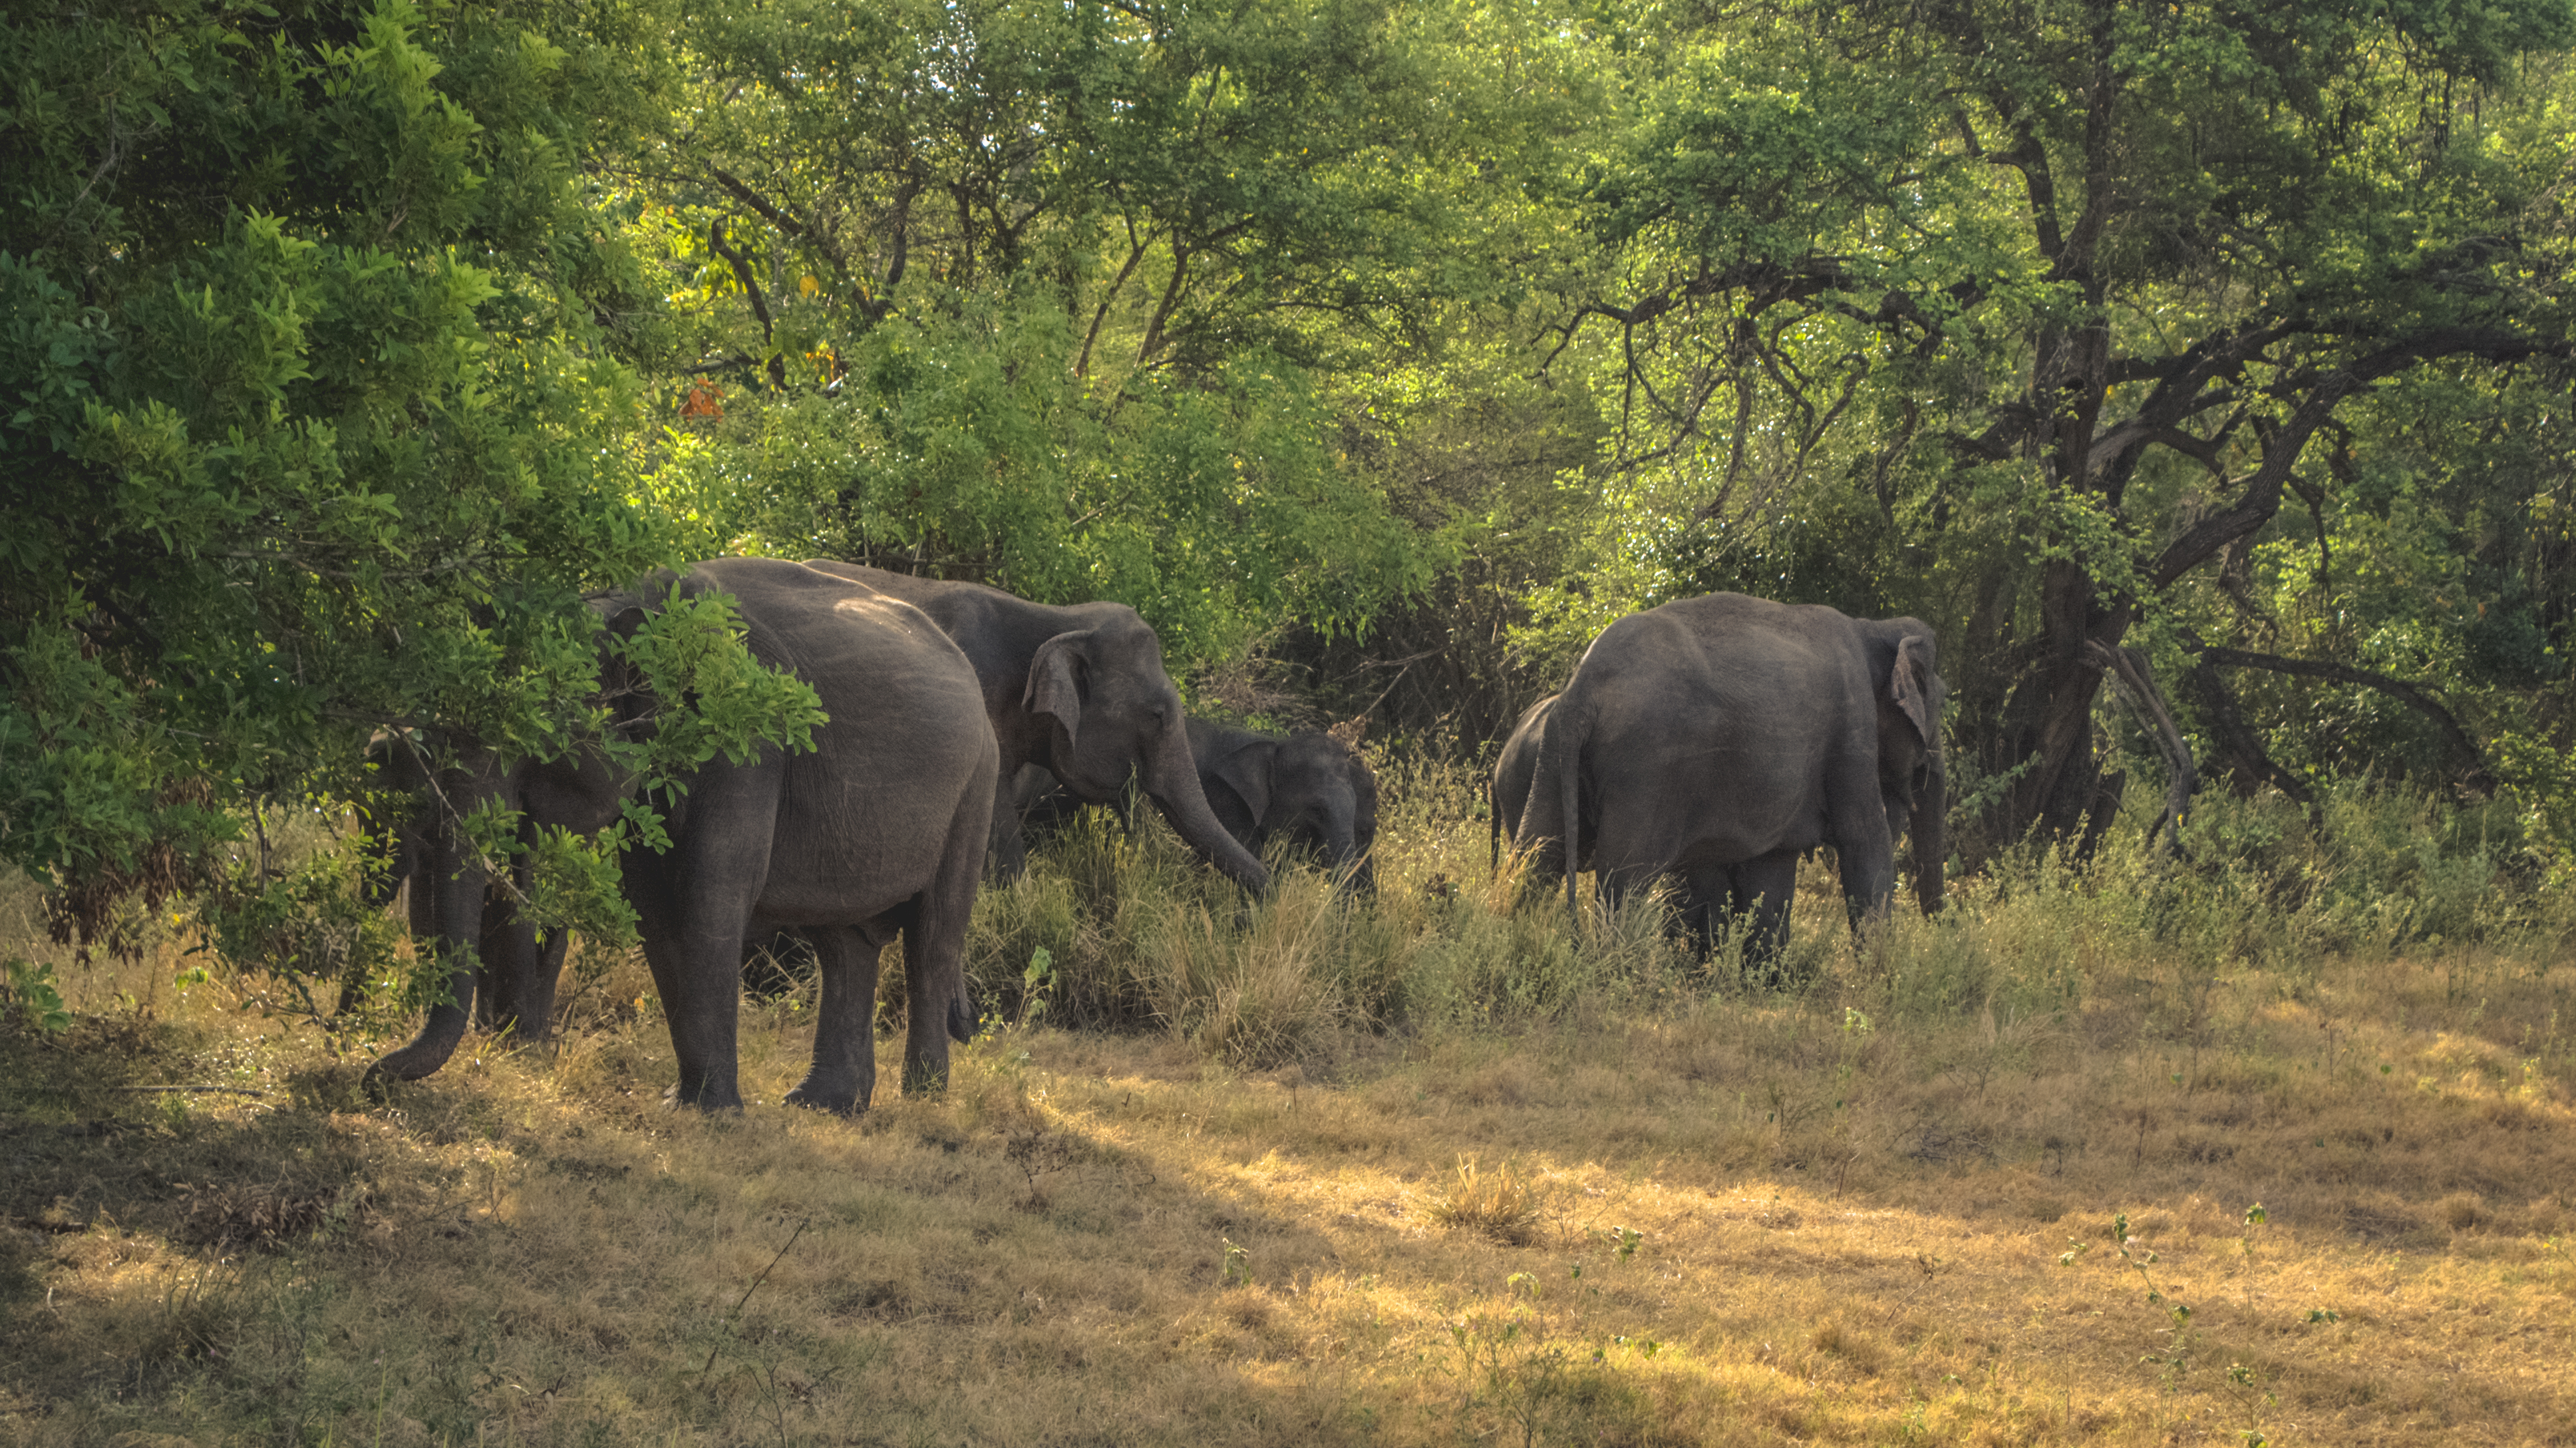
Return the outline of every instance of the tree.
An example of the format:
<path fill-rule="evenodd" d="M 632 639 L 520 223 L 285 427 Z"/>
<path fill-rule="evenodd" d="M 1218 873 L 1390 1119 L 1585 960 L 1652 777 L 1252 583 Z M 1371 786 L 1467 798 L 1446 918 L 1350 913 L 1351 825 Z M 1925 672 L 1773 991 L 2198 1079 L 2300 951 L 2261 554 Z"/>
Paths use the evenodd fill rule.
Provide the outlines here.
<path fill-rule="evenodd" d="M 793 5 L 697 15 L 686 32 L 689 102 L 622 166 L 647 215 L 637 234 L 671 265 L 704 347 L 694 373 L 662 394 L 677 426 L 662 494 L 753 546 L 981 579 L 1042 599 L 1113 597 L 1139 606 L 1185 659 L 1215 658 L 1283 618 L 1346 635 L 1427 582 L 1438 539 L 1390 514 L 1386 484 L 1339 441 L 1351 382 L 1430 347 L 1450 305 L 1503 287 L 1477 224 L 1497 155 L 1516 177 L 1533 107 L 1498 54 L 1533 40 L 1528 15 L 1471 39 L 1467 9 L 1369 0 L 1219 7 L 975 0 L 975 4 Z"/>
<path fill-rule="evenodd" d="M 1880 518 L 1799 587 L 1855 590 L 1945 621 L 1961 743 L 1993 781 L 1990 837 L 2073 836 L 2118 798 L 2094 738 L 2101 655 L 2143 621 L 2164 630 L 2186 583 L 2252 545 L 2290 497 L 2324 496 L 2347 486 L 2353 409 L 2424 369 L 2495 368 L 2568 357 L 2567 228 L 2553 201 L 2568 155 L 2554 105 L 2575 24 L 2562 0 L 2492 5 L 1983 4 L 1943 3 L 1699 13 L 1666 64 L 1640 66 L 1631 132 L 1598 163 L 1585 203 L 1621 269 L 1566 311 L 1560 366 L 1595 366 L 1624 399 L 1621 459 L 1672 526 L 1651 551 L 1702 583 L 1780 547 L 1788 515 L 1833 486 Z"/>
<path fill-rule="evenodd" d="M 245 809 L 362 789 L 361 749 L 375 730 L 415 730 L 519 752 L 563 750 L 592 726 L 593 627 L 579 594 L 674 559 L 677 534 L 637 503 L 622 436 L 639 415 L 635 358 L 652 353 L 658 298 L 581 169 L 596 124 L 633 111 L 640 81 L 628 50 L 543 3 L 420 10 L 408 2 L 169 0 L 68 11 L 19 5 L 0 15 L 0 72 L 11 79 L 0 135 L 0 579 L 0 855 L 55 887 L 65 928 L 95 934 L 127 892 L 155 898 L 215 878 Z M 705 749 L 785 726 L 796 702 L 772 691 Z"/>

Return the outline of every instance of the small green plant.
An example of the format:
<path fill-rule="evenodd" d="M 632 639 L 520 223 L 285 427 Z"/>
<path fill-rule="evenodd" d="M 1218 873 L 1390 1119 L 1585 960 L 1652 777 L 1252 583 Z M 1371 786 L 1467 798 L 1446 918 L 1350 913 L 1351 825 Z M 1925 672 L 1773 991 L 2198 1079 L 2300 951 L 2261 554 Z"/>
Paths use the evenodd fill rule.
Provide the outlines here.
<path fill-rule="evenodd" d="M 10 1004 L 25 1022 L 40 1033 L 54 1035 L 67 1031 L 72 1023 L 72 1017 L 60 992 L 50 963 L 34 963 L 12 956 L 6 960 L 6 981 Z"/>
<path fill-rule="evenodd" d="M 2305 1321 L 2311 1324 L 2330 1324 L 2341 1320 L 2340 1312 L 2330 1309 L 2312 1309 L 2306 1314 Z"/>
<path fill-rule="evenodd" d="M 1248 1250 L 1226 1238 L 1221 1238 L 1223 1257 L 1221 1272 L 1221 1286 L 1228 1288 L 1251 1285 Z"/>
<path fill-rule="evenodd" d="M 1053 953 L 1042 945 L 1034 948 L 1023 972 L 1021 1003 L 1017 1025 L 1025 1027 L 1039 1025 L 1047 1011 L 1056 979 Z"/>

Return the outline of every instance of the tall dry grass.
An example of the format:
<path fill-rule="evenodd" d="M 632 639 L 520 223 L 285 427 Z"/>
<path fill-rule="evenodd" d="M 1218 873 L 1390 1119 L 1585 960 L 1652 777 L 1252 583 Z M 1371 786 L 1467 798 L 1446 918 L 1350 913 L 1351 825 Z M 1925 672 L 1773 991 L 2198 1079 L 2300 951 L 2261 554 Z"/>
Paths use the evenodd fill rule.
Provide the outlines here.
<path fill-rule="evenodd" d="M 2275 802 L 2208 801 L 2170 861 L 2118 833 L 2094 862 L 2027 851 L 1961 883 L 1936 921 L 1903 912 L 1855 942 L 1824 864 L 1803 873 L 1786 988 L 1676 950 L 1644 903 L 1567 935 L 1555 890 L 1488 875 L 1471 777 L 1419 764 L 1390 770 L 1376 897 L 1356 900 L 1288 861 L 1273 897 L 1247 903 L 1158 832 L 1088 822 L 979 908 L 972 966 L 993 1030 L 962 1053 L 951 1091 L 844 1122 L 776 1107 L 807 1054 L 812 1002 L 794 995 L 745 1007 L 744 1114 L 703 1119 L 663 1105 L 673 1063 L 647 976 L 629 953 L 577 952 L 561 1041 L 537 1051 L 477 1037 L 446 1071 L 376 1107 L 355 1092 L 359 1069 L 404 1022 L 325 1033 L 254 970 L 173 983 L 200 961 L 166 922 L 145 922 L 146 960 L 76 965 L 40 940 L 23 881 L 0 891 L 0 951 L 52 963 L 76 1016 L 66 1033 L 0 1028 L 0 1440 L 16 1443 L 896 1443 L 2569 1442 L 2576 1419 L 2576 1047 L 2569 907 L 2526 884 L 2507 817 L 2352 790 L 2328 798 L 2323 832 Z"/>

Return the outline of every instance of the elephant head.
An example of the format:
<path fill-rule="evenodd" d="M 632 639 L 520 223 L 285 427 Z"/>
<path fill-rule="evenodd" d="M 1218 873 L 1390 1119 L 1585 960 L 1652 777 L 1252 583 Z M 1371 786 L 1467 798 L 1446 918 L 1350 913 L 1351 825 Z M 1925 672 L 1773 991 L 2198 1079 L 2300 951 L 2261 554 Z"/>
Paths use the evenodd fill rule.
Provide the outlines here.
<path fill-rule="evenodd" d="M 1037 648 L 1026 675 L 1022 707 L 1048 730 L 1041 761 L 1073 796 L 1093 805 L 1114 802 L 1132 773 L 1183 841 L 1227 873 L 1255 889 L 1267 886 L 1267 870 L 1218 820 L 1205 799 L 1178 693 L 1163 666 L 1159 641 L 1151 627 L 1129 610 L 1103 608 L 1091 627 L 1055 634 Z"/>
<path fill-rule="evenodd" d="M 1354 886 L 1370 888 L 1370 855 L 1376 830 L 1377 791 L 1373 775 L 1365 763 L 1331 735 L 1308 731 L 1281 738 L 1192 720 L 1188 730 L 1203 790 L 1219 819 L 1238 840 L 1257 852 L 1272 838 L 1285 837 L 1317 851 L 1336 868 L 1350 870 Z"/>
<path fill-rule="evenodd" d="M 1911 842 L 1919 906 L 1927 915 L 1939 911 L 1943 894 L 1947 785 L 1941 726 L 1947 687 L 1937 671 L 1937 640 L 1929 628 L 1912 619 L 1897 619 L 1873 626 L 1872 659 L 1877 678 L 1879 776 L 1891 837 L 1903 832 Z"/>

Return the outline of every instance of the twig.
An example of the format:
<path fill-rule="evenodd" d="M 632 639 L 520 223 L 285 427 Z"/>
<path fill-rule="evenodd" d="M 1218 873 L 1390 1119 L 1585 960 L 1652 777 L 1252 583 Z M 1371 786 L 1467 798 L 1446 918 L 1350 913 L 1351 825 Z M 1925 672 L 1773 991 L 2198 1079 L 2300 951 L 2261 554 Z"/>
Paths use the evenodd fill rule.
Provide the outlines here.
<path fill-rule="evenodd" d="M 118 1093 L 160 1093 L 169 1092 L 215 1094 L 229 1094 L 263 1098 L 268 1094 L 265 1090 L 198 1084 L 170 1084 L 166 1085 L 134 1085 L 105 1087 L 106 1091 Z"/>
<path fill-rule="evenodd" d="M 736 1321 L 750 1297 L 765 1280 L 810 1223 L 810 1214 L 799 1221 L 795 1230 L 774 1256 L 769 1264 L 754 1278 L 728 1315 L 726 1320 L 728 1327 Z M 711 1347 L 708 1360 L 701 1370 L 701 1378 L 711 1371 L 721 1343 Z"/>

